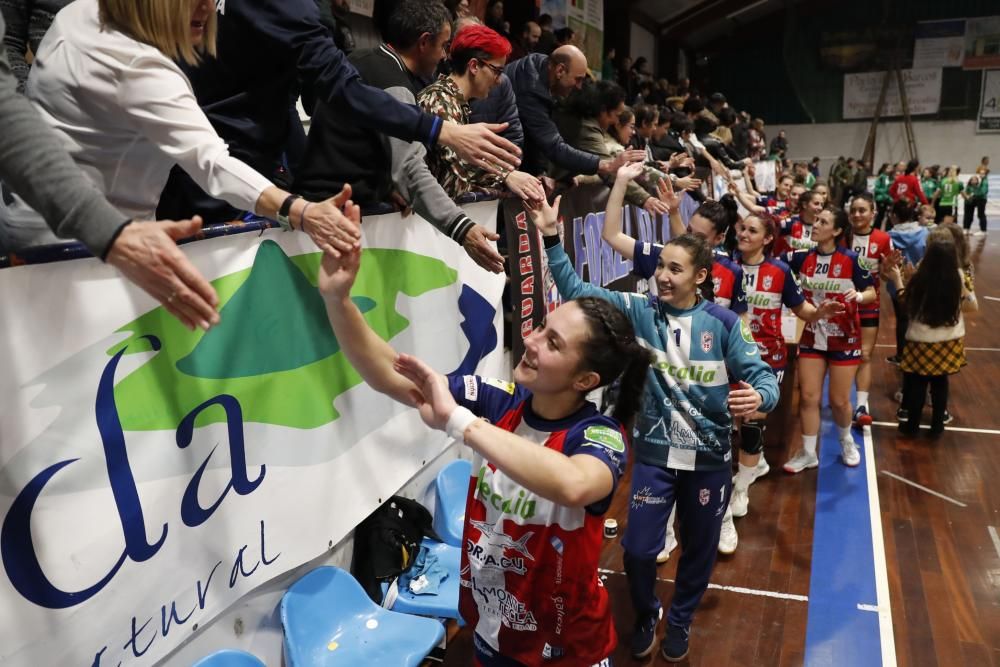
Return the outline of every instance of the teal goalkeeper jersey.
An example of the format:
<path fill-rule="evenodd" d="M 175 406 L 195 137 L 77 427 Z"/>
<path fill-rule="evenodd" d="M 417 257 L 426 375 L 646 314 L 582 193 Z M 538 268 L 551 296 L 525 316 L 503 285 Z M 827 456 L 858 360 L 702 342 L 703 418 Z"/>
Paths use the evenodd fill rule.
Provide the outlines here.
<path fill-rule="evenodd" d="M 566 300 L 587 296 L 607 299 L 629 317 L 641 344 L 652 352 L 655 358 L 648 373 L 642 408 L 637 418 L 633 436 L 636 455 L 643 463 L 683 470 L 718 470 L 730 466 L 732 456 L 730 436 L 732 421 L 727 405 L 730 377 L 735 381 L 744 380 L 760 393 L 763 400 L 760 410 L 766 412 L 773 409 L 779 398 L 779 388 L 774 374 L 762 358 L 748 327 L 735 313 L 711 302 L 699 301 L 692 309 L 678 310 L 660 302 L 655 296 L 614 292 L 583 282 L 573 269 L 562 245 L 547 248 L 550 269 L 561 296 Z"/>

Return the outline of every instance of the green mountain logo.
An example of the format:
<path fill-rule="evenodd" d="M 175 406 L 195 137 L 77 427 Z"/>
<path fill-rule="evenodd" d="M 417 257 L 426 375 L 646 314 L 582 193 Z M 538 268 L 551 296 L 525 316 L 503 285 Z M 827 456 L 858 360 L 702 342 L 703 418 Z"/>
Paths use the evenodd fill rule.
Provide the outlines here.
<path fill-rule="evenodd" d="M 242 408 L 244 421 L 300 428 L 316 428 L 339 418 L 332 401 L 362 380 L 346 360 L 328 323 L 325 306 L 315 287 L 321 252 L 288 257 L 273 240 L 261 243 L 252 267 L 212 281 L 221 299 L 221 324 L 207 332 L 189 332 L 160 306 L 121 328 L 133 335 L 107 352 L 111 356 L 128 344 L 128 355 L 150 351 L 142 336 L 153 335 L 160 339 L 163 347 L 149 360 L 119 382 L 114 393 L 125 431 L 172 430 L 191 409 L 219 394 L 235 395 Z M 388 341 L 408 327 L 410 322 L 394 309 L 399 294 L 415 297 L 457 283 L 457 273 L 438 259 L 400 250 L 365 249 L 352 297 L 375 332 Z M 199 416 L 197 426 L 226 421 L 222 408 L 210 408 Z"/>

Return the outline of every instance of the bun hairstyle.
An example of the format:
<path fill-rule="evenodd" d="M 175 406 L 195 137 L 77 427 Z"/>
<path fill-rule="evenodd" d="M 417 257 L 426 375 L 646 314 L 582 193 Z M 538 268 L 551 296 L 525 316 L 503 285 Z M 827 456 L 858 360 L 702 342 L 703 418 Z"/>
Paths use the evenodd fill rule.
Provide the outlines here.
<path fill-rule="evenodd" d="M 589 326 L 589 335 L 583 347 L 583 368 L 598 374 L 600 378 L 599 387 L 607 386 L 621 376 L 620 387 L 612 416 L 623 424 L 629 425 L 640 407 L 647 371 L 652 360 L 652 354 L 638 343 L 631 321 L 608 301 L 594 297 L 582 297 L 574 301 L 582 311 Z"/>

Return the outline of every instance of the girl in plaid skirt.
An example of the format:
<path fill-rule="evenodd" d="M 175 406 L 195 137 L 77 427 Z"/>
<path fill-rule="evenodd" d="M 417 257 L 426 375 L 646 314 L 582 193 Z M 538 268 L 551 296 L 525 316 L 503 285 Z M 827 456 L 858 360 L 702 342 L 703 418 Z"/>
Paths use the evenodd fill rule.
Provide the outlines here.
<path fill-rule="evenodd" d="M 892 271 L 891 278 L 898 290 L 909 319 L 900 367 L 904 374 L 903 405 L 907 410 L 907 420 L 899 424 L 899 431 L 906 435 L 916 435 L 927 391 L 930 386 L 932 408 L 931 435 L 939 435 L 944 429 L 948 390 L 948 376 L 958 372 L 965 363 L 964 344 L 965 329 L 962 312 L 976 302 L 967 288 L 959 262 L 959 250 L 950 231 L 943 228 L 937 228 L 929 234 L 926 252 L 916 271 L 905 287 L 898 267 Z"/>

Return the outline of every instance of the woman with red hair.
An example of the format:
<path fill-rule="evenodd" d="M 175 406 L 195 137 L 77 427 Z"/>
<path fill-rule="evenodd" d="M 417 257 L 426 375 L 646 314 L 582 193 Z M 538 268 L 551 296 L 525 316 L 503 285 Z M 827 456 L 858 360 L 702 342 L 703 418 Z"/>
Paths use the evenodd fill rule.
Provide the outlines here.
<path fill-rule="evenodd" d="M 458 31 L 452 42 L 449 55 L 451 74 L 442 76 L 418 95 L 417 103 L 424 110 L 462 125 L 470 123 L 471 110 L 469 104 L 474 99 L 484 99 L 500 81 L 506 59 L 511 51 L 511 44 L 496 31 L 481 25 L 470 25 Z M 497 192 L 506 187 L 532 207 L 544 199 L 544 192 L 539 179 L 520 171 L 508 171 L 501 166 L 499 175 L 490 173 L 463 160 L 450 148 L 436 145 L 428 154 L 428 165 L 445 190 L 454 198 L 470 192 Z"/>

